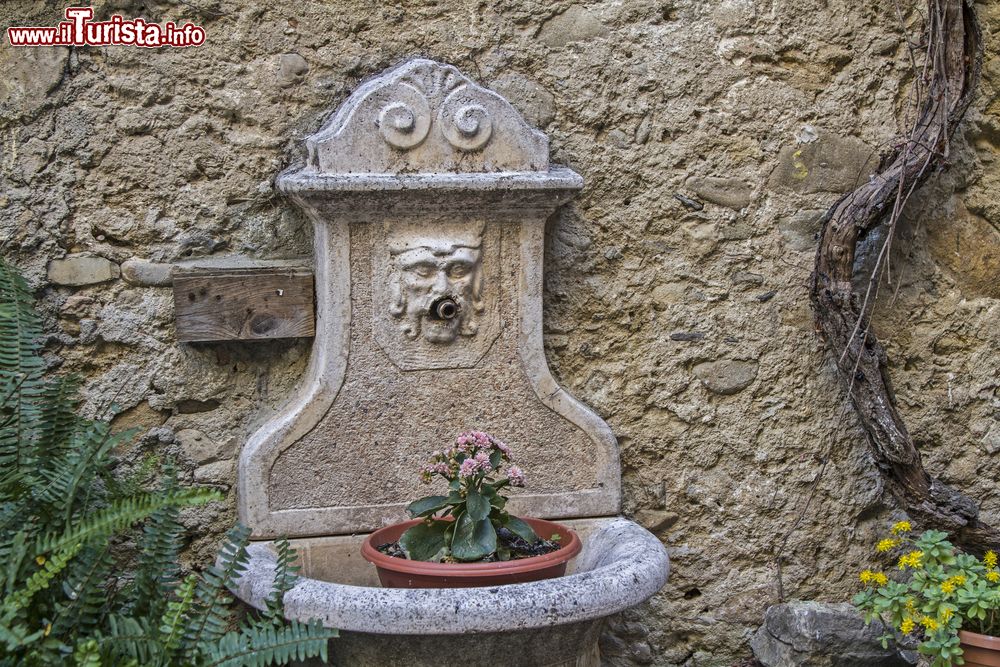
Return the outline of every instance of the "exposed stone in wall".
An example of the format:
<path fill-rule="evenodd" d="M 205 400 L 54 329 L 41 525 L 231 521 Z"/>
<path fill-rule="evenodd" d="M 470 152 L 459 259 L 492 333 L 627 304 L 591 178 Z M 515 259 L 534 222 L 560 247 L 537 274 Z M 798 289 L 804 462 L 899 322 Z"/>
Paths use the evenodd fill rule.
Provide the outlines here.
<path fill-rule="evenodd" d="M 119 267 L 114 263 L 102 257 L 76 256 L 69 256 L 65 258 L 53 260 L 48 263 L 47 274 L 48 280 L 55 285 L 68 286 L 84 286 L 106 282 L 117 278 L 120 274 Z"/>
<path fill-rule="evenodd" d="M 226 252 L 271 259 L 311 256 L 311 223 L 275 194 L 274 175 L 300 157 L 298 146 L 363 79 L 416 54 L 448 61 L 498 89 L 550 135 L 553 162 L 570 165 L 587 181 L 581 197 L 550 220 L 546 253 L 545 329 L 548 360 L 560 382 L 609 421 L 622 447 L 627 512 L 654 529 L 670 548 L 674 569 L 666 589 L 637 612 L 654 666 L 728 666 L 751 655 L 746 642 L 776 598 L 775 552 L 815 487 L 810 508 L 783 550 L 784 590 L 789 597 L 846 600 L 855 588 L 855 574 L 891 511 L 828 357 L 815 336 L 806 290 L 820 214 L 902 128 L 910 60 L 891 3 L 850 0 L 554 2 L 506 0 L 494 5 L 454 0 L 400 7 L 385 3 L 138 3 L 96 3 L 99 17 L 116 13 L 203 23 L 207 45 L 182 51 L 118 47 L 45 50 L 1 48 L 0 115 L 0 237 L 4 254 L 22 267 L 42 298 L 53 363 L 85 377 L 86 410 L 95 415 L 120 407 L 117 423 L 146 429 L 130 453 L 177 457 L 186 475 L 232 491 L 231 458 L 198 462 L 175 435 L 191 429 L 234 449 L 288 396 L 308 357 L 309 341 L 177 345 L 169 290 L 127 268 L 123 277 L 91 285 L 55 285 L 47 278 L 48 261 L 83 254 L 120 265 L 134 259 L 161 264 Z M 996 56 L 1000 3 L 975 3 L 986 27 L 987 58 L 981 95 L 952 149 L 951 165 L 912 206 L 897 243 L 892 288 L 882 288 L 876 326 L 888 349 L 898 402 L 932 472 L 983 501 L 985 518 L 1000 522 L 1000 499 L 990 481 L 1000 476 L 997 364 L 1000 312 L 989 245 L 1000 227 L 1000 65 Z M 197 536 L 188 556 L 204 560 L 233 518 L 232 501 L 184 515 Z M 721 360 L 755 361 L 757 378 L 735 394 L 707 390 L 694 368 Z M 46 3 L 7 2 L 0 5 L 1 25 L 53 25 L 58 12 Z M 915 3 L 903 2 L 908 26 L 916 23 Z"/>
<path fill-rule="evenodd" d="M 693 367 L 692 372 L 705 386 L 708 390 L 721 395 L 732 395 L 748 387 L 757 376 L 758 367 L 755 362 L 722 360 L 718 361 L 701 363 Z"/>
<path fill-rule="evenodd" d="M 893 632 L 877 620 L 866 626 L 862 614 L 849 603 L 827 604 L 809 601 L 778 604 L 768 608 L 762 626 L 750 641 L 755 656 L 764 667 L 906 667 L 917 664 L 918 656 L 916 651 L 903 649 L 892 640 L 883 648 L 882 637 Z"/>

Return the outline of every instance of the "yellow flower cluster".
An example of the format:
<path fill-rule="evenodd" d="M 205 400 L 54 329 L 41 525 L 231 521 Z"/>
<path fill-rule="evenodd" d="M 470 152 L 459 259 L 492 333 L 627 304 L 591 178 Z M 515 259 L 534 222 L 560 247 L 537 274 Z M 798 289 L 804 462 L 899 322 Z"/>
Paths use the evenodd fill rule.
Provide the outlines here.
<path fill-rule="evenodd" d="M 912 618 L 907 617 L 901 622 L 900 629 L 903 634 L 907 634 L 913 631 L 915 627 L 915 623 Z"/>
<path fill-rule="evenodd" d="M 867 585 L 873 584 L 873 583 L 879 586 L 885 586 L 888 582 L 888 578 L 883 572 L 876 572 L 866 569 L 859 574 L 859 578 L 861 582 Z"/>
<path fill-rule="evenodd" d="M 879 541 L 876 547 L 876 550 L 881 553 L 890 551 L 901 544 L 901 540 L 894 538 L 886 538 Z"/>
<path fill-rule="evenodd" d="M 903 570 L 909 567 L 913 569 L 919 569 L 923 567 L 922 559 L 923 555 L 923 551 L 915 550 L 899 558 L 898 565 L 899 569 Z"/>
<path fill-rule="evenodd" d="M 938 627 L 938 622 L 934 619 L 928 616 L 924 616 L 920 622 L 928 632 L 935 631 Z"/>
<path fill-rule="evenodd" d="M 911 523 L 908 521 L 900 521 L 892 526 L 891 532 L 895 535 L 899 535 L 907 533 L 911 531 L 912 529 Z"/>
<path fill-rule="evenodd" d="M 958 586 L 963 586 L 966 582 L 966 577 L 960 574 L 952 577 L 942 582 L 940 589 L 944 594 L 948 595 L 954 592 Z"/>
<path fill-rule="evenodd" d="M 987 580 L 992 583 L 1000 583 L 1000 573 L 996 570 L 990 570 L 985 575 Z"/>
<path fill-rule="evenodd" d="M 994 551 L 990 550 L 985 553 L 983 561 L 987 568 L 993 569 L 997 568 L 998 562 L 998 556 Z"/>
<path fill-rule="evenodd" d="M 939 613 L 939 616 L 943 622 L 948 622 L 952 617 L 954 613 L 952 609 L 947 607 L 942 607 Z"/>

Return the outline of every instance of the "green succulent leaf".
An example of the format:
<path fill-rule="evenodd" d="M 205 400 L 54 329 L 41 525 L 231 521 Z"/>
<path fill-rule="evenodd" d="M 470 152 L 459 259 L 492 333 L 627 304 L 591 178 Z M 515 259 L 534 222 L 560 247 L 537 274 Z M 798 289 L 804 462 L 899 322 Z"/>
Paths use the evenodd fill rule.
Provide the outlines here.
<path fill-rule="evenodd" d="M 421 498 L 411 503 L 407 506 L 406 510 L 413 518 L 428 516 L 444 508 L 450 501 L 450 496 L 433 495 Z"/>
<path fill-rule="evenodd" d="M 446 534 L 451 522 L 447 521 L 433 521 L 429 522 L 422 522 L 405 531 L 398 542 L 409 560 L 439 562 L 448 553 L 448 547 Z"/>
<path fill-rule="evenodd" d="M 482 495 L 478 492 L 470 489 L 467 496 L 466 501 L 467 513 L 473 521 L 480 521 L 488 517 L 491 507 L 490 502 Z"/>
<path fill-rule="evenodd" d="M 473 561 L 480 560 L 495 551 L 497 547 L 497 537 L 496 532 L 489 518 L 474 520 L 467 511 L 458 517 L 451 547 L 451 554 L 456 560 L 465 561 Z"/>
<path fill-rule="evenodd" d="M 504 526 L 526 541 L 532 544 L 540 540 L 538 536 L 526 521 L 514 516 L 509 516 Z"/>

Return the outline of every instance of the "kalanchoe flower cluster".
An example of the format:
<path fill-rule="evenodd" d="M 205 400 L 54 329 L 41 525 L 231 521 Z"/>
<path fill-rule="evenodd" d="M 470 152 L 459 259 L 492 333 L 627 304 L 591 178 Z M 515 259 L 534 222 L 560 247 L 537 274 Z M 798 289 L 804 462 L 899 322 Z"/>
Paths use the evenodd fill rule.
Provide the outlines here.
<path fill-rule="evenodd" d="M 429 462 L 421 470 L 421 479 L 426 483 L 430 483 L 435 475 L 440 475 L 450 482 L 458 478 L 467 479 L 480 475 L 484 476 L 494 472 L 499 472 L 503 465 L 512 461 L 511 448 L 505 443 L 487 433 L 480 431 L 469 431 L 458 436 L 453 446 L 445 451 L 434 451 Z M 514 475 L 509 470 L 506 475 L 512 486 L 524 486 L 524 474 L 519 468 L 513 467 Z"/>
<path fill-rule="evenodd" d="M 507 478 L 510 482 L 511 486 L 518 487 L 523 487 L 525 484 L 525 476 L 523 471 L 518 466 L 510 466 L 507 471 Z"/>
<path fill-rule="evenodd" d="M 469 431 L 459 435 L 448 450 L 433 452 L 430 459 L 422 468 L 420 474 L 423 481 L 430 484 L 438 476 L 447 481 L 446 495 L 430 495 L 410 503 L 407 508 L 410 515 L 424 520 L 404 532 L 398 541 L 407 557 L 416 560 L 440 560 L 444 558 L 460 561 L 476 561 L 492 555 L 503 561 L 510 557 L 509 549 L 498 543 L 498 530 L 504 529 L 531 545 L 540 541 L 528 523 L 509 514 L 505 508 L 508 499 L 502 492 L 505 487 L 525 487 L 525 472 L 512 464 L 512 450 L 507 444 L 483 431 Z"/>

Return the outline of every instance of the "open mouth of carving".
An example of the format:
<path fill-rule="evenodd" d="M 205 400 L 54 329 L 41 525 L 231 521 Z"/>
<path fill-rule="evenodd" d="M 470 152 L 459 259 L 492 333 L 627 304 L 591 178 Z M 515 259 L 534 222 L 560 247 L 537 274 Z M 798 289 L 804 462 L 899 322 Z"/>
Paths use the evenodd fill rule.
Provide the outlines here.
<path fill-rule="evenodd" d="M 435 300 L 431 305 L 429 311 L 429 315 L 431 319 L 442 320 L 451 320 L 459 315 L 460 307 L 453 297 L 445 296 Z"/>

